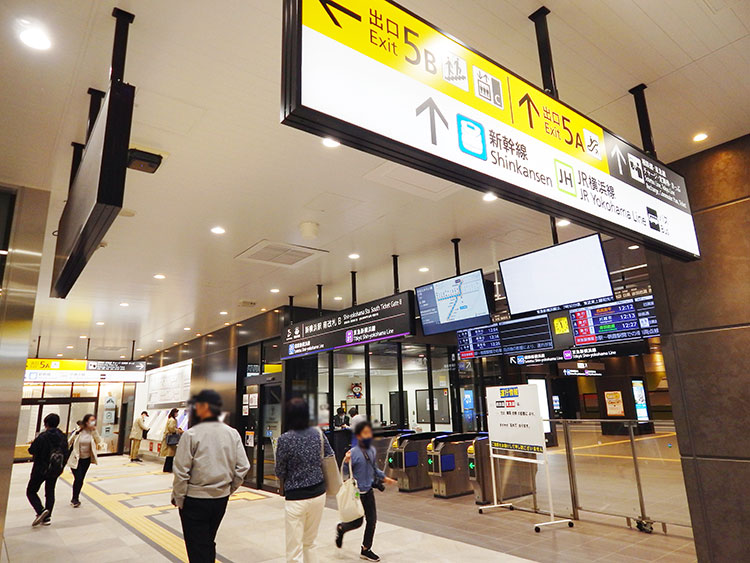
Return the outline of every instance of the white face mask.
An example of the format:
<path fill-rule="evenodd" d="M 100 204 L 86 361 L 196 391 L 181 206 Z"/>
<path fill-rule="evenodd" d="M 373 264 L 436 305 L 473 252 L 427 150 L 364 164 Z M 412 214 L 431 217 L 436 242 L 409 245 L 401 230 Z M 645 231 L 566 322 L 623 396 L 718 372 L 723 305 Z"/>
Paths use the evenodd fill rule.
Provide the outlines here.
<path fill-rule="evenodd" d="M 94 420 L 90 420 L 88 423 L 88 428 L 94 428 L 96 425 L 96 421 Z"/>

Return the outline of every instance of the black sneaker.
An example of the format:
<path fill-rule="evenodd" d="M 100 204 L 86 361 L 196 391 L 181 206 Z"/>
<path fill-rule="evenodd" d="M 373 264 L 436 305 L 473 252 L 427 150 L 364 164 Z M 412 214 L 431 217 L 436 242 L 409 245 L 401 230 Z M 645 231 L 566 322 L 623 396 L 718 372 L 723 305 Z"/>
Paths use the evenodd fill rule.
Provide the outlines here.
<path fill-rule="evenodd" d="M 46 526 L 50 526 L 51 524 L 51 519 L 49 516 L 43 520 L 41 524 L 41 525 Z"/>
<path fill-rule="evenodd" d="M 380 561 L 380 558 L 370 549 L 364 550 L 366 549 L 362 548 L 360 556 L 360 558 L 364 560 L 376 562 Z"/>
<path fill-rule="evenodd" d="M 73 500 L 72 499 L 71 504 L 74 508 L 77 508 L 81 506 L 81 502 L 78 500 Z"/>
<path fill-rule="evenodd" d="M 343 537 L 344 533 L 340 524 L 336 526 L 336 534 L 335 543 L 338 549 L 342 547 Z"/>
<path fill-rule="evenodd" d="M 41 513 L 36 516 L 32 523 L 32 527 L 35 527 L 43 523 L 44 520 L 49 517 L 50 511 L 45 509 Z"/>

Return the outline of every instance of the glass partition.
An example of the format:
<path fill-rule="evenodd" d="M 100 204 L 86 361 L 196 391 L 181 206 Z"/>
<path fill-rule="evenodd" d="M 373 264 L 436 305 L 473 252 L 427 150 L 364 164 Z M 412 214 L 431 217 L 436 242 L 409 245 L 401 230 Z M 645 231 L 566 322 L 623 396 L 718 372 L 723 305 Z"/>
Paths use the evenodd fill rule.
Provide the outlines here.
<path fill-rule="evenodd" d="M 452 413 L 450 392 L 449 356 L 447 348 L 441 347 L 433 347 L 431 350 L 432 380 L 436 402 L 435 421 L 435 431 L 452 431 L 453 429 L 451 414 Z"/>
<path fill-rule="evenodd" d="M 371 409 L 372 417 L 372 422 L 375 427 L 398 427 L 399 421 L 398 378 L 397 345 L 393 343 L 374 343 L 369 346 L 370 364 Z"/>
<path fill-rule="evenodd" d="M 334 351 L 334 373 L 333 408 L 343 407 L 350 414 L 354 408 L 354 411 L 366 414 L 365 380 L 365 350 L 363 345 Z M 373 410 L 373 419 L 377 412 Z"/>
<path fill-rule="evenodd" d="M 407 427 L 416 431 L 431 431 L 430 414 L 431 406 L 429 402 L 429 390 L 426 351 L 426 345 L 403 344 L 402 360 L 403 370 L 403 389 L 405 396 L 407 417 L 406 421 Z"/>

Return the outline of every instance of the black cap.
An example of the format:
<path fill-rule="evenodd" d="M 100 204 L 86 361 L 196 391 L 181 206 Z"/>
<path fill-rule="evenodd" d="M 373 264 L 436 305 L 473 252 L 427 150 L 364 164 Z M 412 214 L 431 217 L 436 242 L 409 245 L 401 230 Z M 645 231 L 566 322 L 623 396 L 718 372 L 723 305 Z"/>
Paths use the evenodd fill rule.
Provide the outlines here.
<path fill-rule="evenodd" d="M 214 406 L 221 407 L 223 403 L 220 395 L 215 391 L 211 389 L 205 389 L 193 397 L 191 403 L 206 403 Z"/>

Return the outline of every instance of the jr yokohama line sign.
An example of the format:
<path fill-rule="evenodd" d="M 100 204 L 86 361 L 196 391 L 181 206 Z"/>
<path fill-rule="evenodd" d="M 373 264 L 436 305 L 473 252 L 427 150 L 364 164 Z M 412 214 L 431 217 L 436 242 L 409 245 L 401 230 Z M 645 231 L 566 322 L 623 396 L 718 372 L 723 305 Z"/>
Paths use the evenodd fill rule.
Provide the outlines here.
<path fill-rule="evenodd" d="M 589 227 L 640 242 L 652 248 L 683 259 L 696 259 L 700 254 L 683 178 L 588 118 L 389 0 L 284 0 L 282 123 L 319 135 L 332 136 L 347 145 L 484 192 L 490 190 L 507 199 L 550 214 L 572 218 Z"/>

